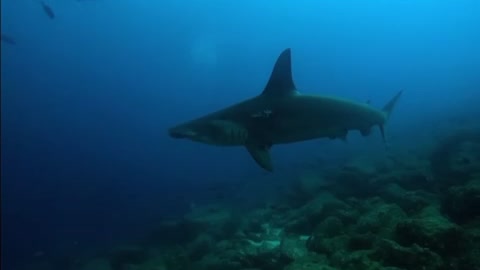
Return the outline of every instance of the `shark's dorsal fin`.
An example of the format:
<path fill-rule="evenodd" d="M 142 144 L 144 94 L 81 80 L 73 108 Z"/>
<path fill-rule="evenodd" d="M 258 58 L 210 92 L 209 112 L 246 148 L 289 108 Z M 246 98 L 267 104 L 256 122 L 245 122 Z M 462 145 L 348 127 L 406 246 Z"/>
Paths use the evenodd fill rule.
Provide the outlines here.
<path fill-rule="evenodd" d="M 270 77 L 268 82 L 261 95 L 274 96 L 287 95 L 296 93 L 296 88 L 293 81 L 291 67 L 291 49 L 287 47 L 280 55 L 277 59 Z"/>
<path fill-rule="evenodd" d="M 259 165 L 266 170 L 272 172 L 273 168 L 270 156 L 269 149 L 270 147 L 266 145 L 262 145 L 252 144 L 248 143 L 250 144 L 246 144 L 246 148 L 253 158 L 257 163 Z"/>

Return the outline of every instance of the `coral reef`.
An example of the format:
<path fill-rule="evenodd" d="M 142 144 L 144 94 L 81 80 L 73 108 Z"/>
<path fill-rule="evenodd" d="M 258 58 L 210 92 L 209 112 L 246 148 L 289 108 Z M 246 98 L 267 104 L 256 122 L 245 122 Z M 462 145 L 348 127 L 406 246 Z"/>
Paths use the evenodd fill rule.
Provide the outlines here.
<path fill-rule="evenodd" d="M 457 269 L 462 270 L 480 269 L 480 132 L 469 131 L 454 134 L 438 143 L 427 160 L 400 153 L 387 158 L 379 159 L 368 157 L 353 158 L 336 170 L 314 171 L 311 167 L 293 180 L 288 193 L 277 202 L 269 202 L 261 207 L 242 212 L 219 204 L 195 206 L 181 218 L 164 222 L 135 246 L 119 247 L 77 263 L 68 270 L 280 270 L 406 270 L 414 269 L 431 270 Z M 42 269 L 51 269 L 45 264 Z"/>
<path fill-rule="evenodd" d="M 461 184 L 469 179 L 472 174 L 480 173 L 479 163 L 480 161 L 480 130 L 463 130 L 443 139 L 432 152 L 430 161 L 431 163 L 431 170 L 441 188 L 447 188 L 452 185 Z"/>

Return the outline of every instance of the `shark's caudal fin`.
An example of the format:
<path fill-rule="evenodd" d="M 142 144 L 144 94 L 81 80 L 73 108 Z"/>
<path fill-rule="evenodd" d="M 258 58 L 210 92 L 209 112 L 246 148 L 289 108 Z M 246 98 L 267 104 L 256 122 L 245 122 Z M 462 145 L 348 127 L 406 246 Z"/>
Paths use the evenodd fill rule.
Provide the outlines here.
<path fill-rule="evenodd" d="M 272 72 L 270 76 L 269 80 L 262 93 L 262 95 L 271 96 L 287 95 L 296 93 L 296 88 L 294 84 L 292 76 L 291 61 L 291 49 L 287 47 L 280 55 L 277 59 Z"/>
<path fill-rule="evenodd" d="M 401 90 L 382 108 L 382 110 L 385 114 L 386 118 L 386 120 L 388 120 L 396 104 L 404 91 Z M 386 142 L 384 128 L 383 124 L 379 125 L 383 141 Z"/>

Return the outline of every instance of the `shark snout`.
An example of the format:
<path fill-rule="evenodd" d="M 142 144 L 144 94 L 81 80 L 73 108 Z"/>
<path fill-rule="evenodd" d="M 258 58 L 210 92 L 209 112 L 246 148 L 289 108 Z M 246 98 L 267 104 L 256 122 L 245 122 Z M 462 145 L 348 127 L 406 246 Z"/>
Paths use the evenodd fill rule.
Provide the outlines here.
<path fill-rule="evenodd" d="M 170 137 L 177 139 L 179 139 L 192 138 L 194 135 L 195 137 L 195 132 L 192 131 L 187 129 L 179 128 L 170 128 L 168 132 Z"/>
<path fill-rule="evenodd" d="M 170 137 L 178 139 L 185 138 L 184 134 L 173 129 L 170 129 L 169 131 L 169 135 Z"/>

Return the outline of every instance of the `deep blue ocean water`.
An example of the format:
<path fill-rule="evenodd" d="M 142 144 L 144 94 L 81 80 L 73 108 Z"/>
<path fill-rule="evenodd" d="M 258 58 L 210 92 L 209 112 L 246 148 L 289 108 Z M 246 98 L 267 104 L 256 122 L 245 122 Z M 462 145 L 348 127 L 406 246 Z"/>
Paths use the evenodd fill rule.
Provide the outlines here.
<path fill-rule="evenodd" d="M 277 55 L 287 47 L 292 48 L 293 75 L 300 92 L 343 96 L 380 107 L 399 90 L 404 89 L 404 94 L 387 128 L 391 144 L 404 144 L 412 147 L 428 139 L 439 125 L 452 125 L 452 112 L 477 113 L 480 99 L 480 2 L 475 0 L 448 1 L 444 0 L 313 1 L 147 0 L 61 0 L 45 0 L 55 13 L 54 20 L 47 17 L 37 0 L 2 0 L 1 5 L 1 32 L 15 39 L 16 45 L 1 42 L 1 133 L 2 269 L 11 269 L 38 254 L 66 252 L 111 245 L 139 236 L 163 218 L 180 215 L 193 204 L 208 198 L 208 184 L 262 182 L 266 186 L 272 185 L 298 164 L 320 157 L 331 158 L 348 148 L 364 151 L 384 151 L 377 131 L 368 138 L 354 136 L 349 146 L 324 140 L 274 147 L 272 156 L 278 169 L 273 176 L 262 171 L 243 148 L 228 149 L 174 140 L 168 137 L 167 130 L 170 126 L 256 95 L 262 91 Z"/>

